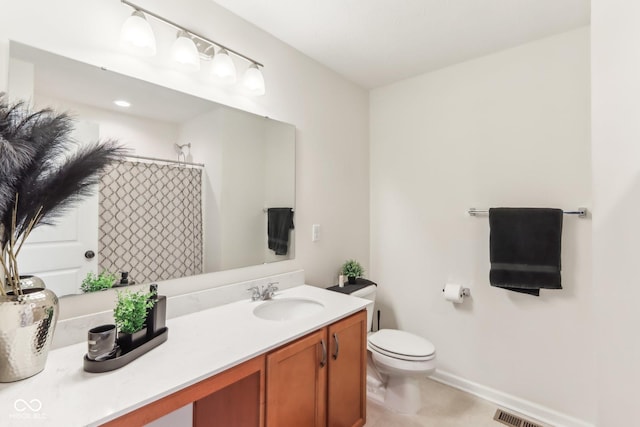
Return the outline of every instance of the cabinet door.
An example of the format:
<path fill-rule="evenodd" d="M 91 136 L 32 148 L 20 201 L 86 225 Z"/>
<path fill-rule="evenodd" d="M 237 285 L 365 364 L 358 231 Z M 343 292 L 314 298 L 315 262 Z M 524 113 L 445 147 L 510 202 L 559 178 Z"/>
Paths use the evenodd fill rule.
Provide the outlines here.
<path fill-rule="evenodd" d="M 266 427 L 285 427 L 289 426 L 322 427 L 326 426 L 326 381 L 328 357 L 326 343 L 326 327 L 295 342 L 275 351 L 267 356 L 267 381 L 266 392 L 267 396 L 266 415 Z"/>
<path fill-rule="evenodd" d="M 333 324 L 328 327 L 329 355 L 328 386 L 328 427 L 342 427 L 363 426 L 366 420 L 366 330 L 367 316 L 365 310 Z"/>

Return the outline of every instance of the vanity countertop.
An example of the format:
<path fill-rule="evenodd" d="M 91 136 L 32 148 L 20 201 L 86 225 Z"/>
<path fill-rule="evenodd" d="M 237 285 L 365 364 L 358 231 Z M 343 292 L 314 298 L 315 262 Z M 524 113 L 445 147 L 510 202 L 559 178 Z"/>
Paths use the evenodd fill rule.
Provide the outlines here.
<path fill-rule="evenodd" d="M 72 426 L 99 425 L 223 371 L 363 309 L 370 301 L 306 285 L 279 291 L 274 299 L 285 297 L 309 298 L 322 303 L 326 309 L 305 318 L 287 321 L 263 320 L 253 315 L 252 310 L 264 301 L 253 302 L 247 299 L 168 320 L 169 338 L 165 343 L 118 370 L 100 374 L 88 373 L 83 370 L 83 357 L 87 349 L 86 342 L 50 351 L 44 371 L 30 378 L 14 383 L 0 384 L 0 426 Z"/>

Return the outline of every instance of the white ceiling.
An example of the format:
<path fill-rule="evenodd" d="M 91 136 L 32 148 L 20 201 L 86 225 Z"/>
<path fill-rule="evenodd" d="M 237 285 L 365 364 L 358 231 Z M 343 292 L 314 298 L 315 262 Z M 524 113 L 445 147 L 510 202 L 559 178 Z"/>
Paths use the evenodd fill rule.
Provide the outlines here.
<path fill-rule="evenodd" d="M 213 0 L 217 3 L 354 82 L 366 88 L 378 87 L 433 70 L 589 24 L 590 18 L 590 0 L 267 0 Z"/>

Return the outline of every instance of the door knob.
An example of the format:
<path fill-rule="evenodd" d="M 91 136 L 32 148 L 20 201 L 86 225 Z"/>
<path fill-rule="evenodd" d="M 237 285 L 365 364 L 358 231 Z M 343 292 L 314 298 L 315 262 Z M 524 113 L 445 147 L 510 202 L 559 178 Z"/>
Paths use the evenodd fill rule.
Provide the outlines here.
<path fill-rule="evenodd" d="M 84 257 L 87 259 L 91 259 L 95 257 L 95 252 L 91 250 L 87 250 L 84 254 Z"/>

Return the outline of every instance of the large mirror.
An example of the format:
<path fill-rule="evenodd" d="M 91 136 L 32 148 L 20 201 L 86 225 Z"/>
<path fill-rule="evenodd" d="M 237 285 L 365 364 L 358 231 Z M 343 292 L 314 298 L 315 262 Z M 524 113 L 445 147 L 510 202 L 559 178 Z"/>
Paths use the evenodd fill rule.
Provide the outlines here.
<path fill-rule="evenodd" d="M 77 119 L 73 137 L 80 143 L 97 139 L 116 139 L 128 147 L 130 156 L 114 165 L 101 180 L 95 196 L 84 201 L 53 226 L 42 226 L 32 233 L 20 256 L 21 274 L 37 274 L 60 296 L 79 293 L 87 274 L 112 273 L 118 286 L 124 272 L 129 273 L 125 283 L 144 283 L 292 259 L 294 255 L 295 126 L 228 107 L 11 41 L 8 95 L 10 100 L 29 100 L 35 109 L 47 107 L 71 113 Z"/>

